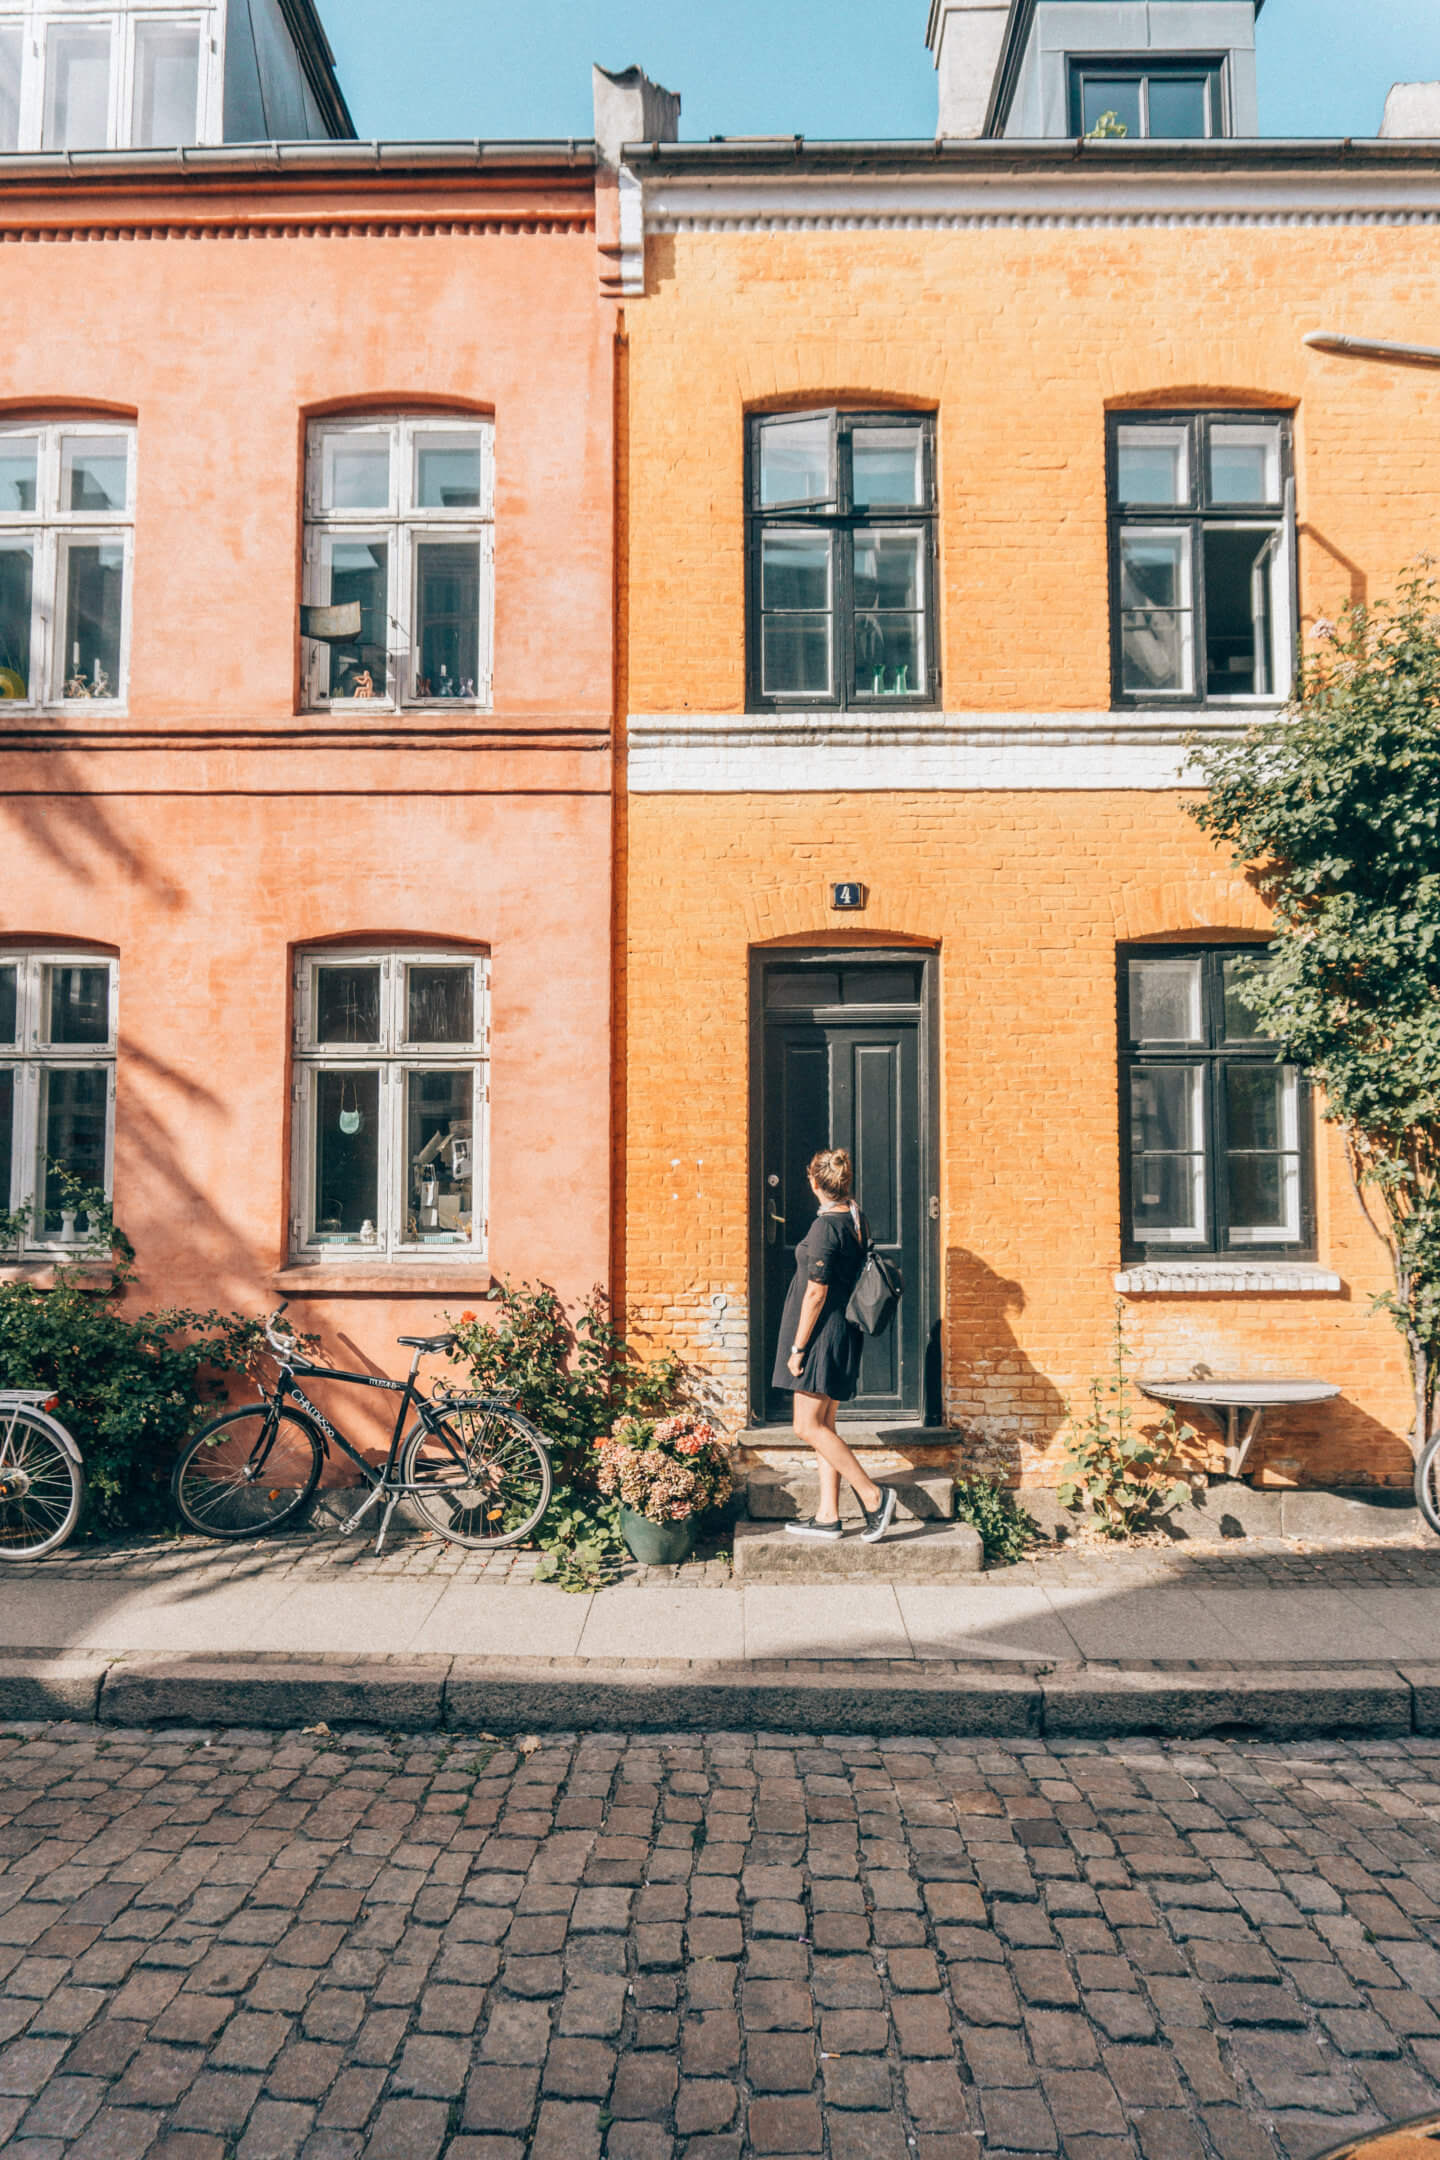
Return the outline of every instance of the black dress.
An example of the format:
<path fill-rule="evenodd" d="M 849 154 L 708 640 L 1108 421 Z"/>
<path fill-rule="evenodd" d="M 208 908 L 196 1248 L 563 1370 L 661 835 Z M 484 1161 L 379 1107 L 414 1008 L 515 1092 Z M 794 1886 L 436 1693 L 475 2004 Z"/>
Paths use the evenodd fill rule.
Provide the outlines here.
<path fill-rule="evenodd" d="M 847 1305 L 864 1266 L 864 1251 L 849 1209 L 843 1212 L 820 1213 L 796 1249 L 796 1271 L 784 1305 L 772 1383 L 776 1389 L 849 1401 L 856 1395 L 863 1344 L 862 1332 L 845 1318 Z M 802 1372 L 798 1378 L 791 1374 L 787 1361 L 798 1334 L 805 1289 L 810 1282 L 826 1285 L 826 1303 L 807 1343 Z"/>

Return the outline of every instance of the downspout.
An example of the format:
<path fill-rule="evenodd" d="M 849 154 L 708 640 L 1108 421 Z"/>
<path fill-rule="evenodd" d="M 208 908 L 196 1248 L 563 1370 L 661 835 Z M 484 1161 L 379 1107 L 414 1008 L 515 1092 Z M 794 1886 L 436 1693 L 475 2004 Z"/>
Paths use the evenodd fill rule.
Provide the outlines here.
<path fill-rule="evenodd" d="M 1440 366 L 1440 347 L 1415 346 L 1389 341 L 1360 338 L 1348 335 L 1314 332 L 1306 335 L 1303 343 L 1314 349 L 1344 355 L 1391 360 L 1402 363 Z"/>

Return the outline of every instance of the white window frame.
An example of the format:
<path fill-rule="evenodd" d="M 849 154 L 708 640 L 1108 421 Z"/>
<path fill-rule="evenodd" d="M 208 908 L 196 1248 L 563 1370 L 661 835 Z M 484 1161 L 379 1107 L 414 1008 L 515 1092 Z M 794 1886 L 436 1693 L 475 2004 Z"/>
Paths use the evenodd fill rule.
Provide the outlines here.
<path fill-rule="evenodd" d="M 39 1174 L 40 1116 L 45 1074 L 59 1070 L 102 1070 L 108 1073 L 103 1184 L 107 1198 L 113 1197 L 118 1009 L 118 966 L 113 956 L 85 950 L 42 948 L 28 951 L 0 950 L 0 967 L 17 969 L 16 1041 L 0 1046 L 0 1068 L 14 1074 L 11 1177 L 8 1194 L 0 1190 L 0 1203 L 11 1212 L 29 1204 L 33 1216 L 18 1249 L 22 1259 L 64 1256 L 85 1248 L 89 1236 L 46 1233 L 39 1207 L 42 1191 Z M 52 1045 L 43 1037 L 44 999 L 48 970 L 57 967 L 105 968 L 109 975 L 108 1035 L 105 1045 Z M 0 1259 L 13 1258 L 12 1247 Z"/>
<path fill-rule="evenodd" d="M 490 966 L 488 954 L 473 949 L 341 946 L 310 949 L 298 956 L 294 976 L 290 1252 L 294 1261 L 345 1266 L 367 1261 L 430 1268 L 453 1266 L 471 1269 L 488 1252 L 490 1049 Z M 472 1178 L 472 1226 L 469 1240 L 410 1242 L 405 1236 L 407 1207 L 405 1129 L 407 1072 L 473 1067 Z M 317 1237 L 316 1081 L 325 1072 L 373 1073 L 380 1071 L 375 1239 Z M 471 1044 L 414 1045 L 404 1041 L 409 967 L 473 966 L 475 1035 Z M 326 967 L 374 967 L 380 970 L 380 1039 L 375 1045 L 321 1044 L 315 1040 L 316 973 Z"/>
<path fill-rule="evenodd" d="M 50 29 L 69 26 L 109 31 L 111 45 L 106 141 L 95 149 L 127 148 L 132 145 L 137 33 L 142 26 L 196 29 L 199 35 L 199 68 L 195 144 L 219 143 L 223 138 L 224 51 L 226 8 L 209 0 L 187 6 L 96 4 L 96 0 L 0 0 L 0 27 L 20 26 L 23 37 L 18 151 L 26 155 L 43 149 L 48 43 Z"/>
<path fill-rule="evenodd" d="M 0 506 L 0 546 L 24 541 L 33 547 L 30 667 L 27 698 L 0 700 L 0 718 L 40 709 L 109 713 L 123 710 L 128 698 L 133 592 L 137 435 L 135 425 L 78 416 L 59 421 L 15 422 L 0 427 L 0 451 L 11 440 L 38 440 L 35 510 L 11 512 Z M 61 632 L 65 624 L 64 562 L 70 544 L 116 544 L 124 551 L 118 678 L 109 697 L 66 697 L 67 664 Z M 125 448 L 127 476 L 126 508 L 121 512 L 70 511 L 62 506 L 63 446 L 71 438 L 112 442 Z"/>
<path fill-rule="evenodd" d="M 366 716 L 395 711 L 476 712 L 492 708 L 495 584 L 494 521 L 495 470 L 493 421 L 471 414 L 426 413 L 323 420 L 311 423 L 307 440 L 303 596 L 307 605 L 327 605 L 331 598 L 330 557 L 335 541 L 383 541 L 387 548 L 386 693 L 369 698 L 332 697 L 329 691 L 330 647 L 302 635 L 302 678 L 305 709 Z M 413 692 L 413 660 L 418 608 L 418 549 L 423 543 L 459 539 L 479 543 L 480 575 L 477 672 L 474 697 L 420 698 Z M 480 452 L 480 505 L 451 511 L 420 506 L 415 502 L 417 454 L 426 437 L 473 433 Z M 389 503 L 383 508 L 328 508 L 325 500 L 331 455 L 337 442 L 367 438 L 387 443 L 389 454 Z"/>

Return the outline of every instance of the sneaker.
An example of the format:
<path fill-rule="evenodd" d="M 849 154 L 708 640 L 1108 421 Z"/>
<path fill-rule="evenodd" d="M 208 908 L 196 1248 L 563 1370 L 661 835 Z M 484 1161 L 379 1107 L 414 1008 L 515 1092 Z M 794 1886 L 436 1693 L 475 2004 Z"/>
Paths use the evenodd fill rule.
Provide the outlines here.
<path fill-rule="evenodd" d="M 823 1523 L 817 1518 L 788 1521 L 785 1525 L 786 1533 L 799 1538 L 822 1542 L 839 1542 L 844 1535 L 839 1519 Z"/>
<path fill-rule="evenodd" d="M 888 1486 L 881 1486 L 879 1505 L 873 1510 L 864 1510 L 866 1529 L 861 1533 L 863 1542 L 877 1542 L 883 1537 L 893 1521 L 898 1497 L 895 1488 Z"/>

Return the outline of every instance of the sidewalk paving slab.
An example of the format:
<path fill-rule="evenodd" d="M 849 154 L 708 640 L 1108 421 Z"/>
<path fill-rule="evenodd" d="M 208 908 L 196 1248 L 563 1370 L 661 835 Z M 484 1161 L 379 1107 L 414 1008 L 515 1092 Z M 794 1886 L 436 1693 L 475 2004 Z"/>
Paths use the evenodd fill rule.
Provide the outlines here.
<path fill-rule="evenodd" d="M 809 1585 L 747 1585 L 743 1597 L 746 1656 L 771 1659 L 908 1658 L 914 1654 L 894 1589 L 888 1584 L 850 1582 Z"/>
<path fill-rule="evenodd" d="M 1062 1611 L 1057 1610 L 1053 1597 L 1038 1585 L 902 1585 L 895 1585 L 895 1596 L 916 1658 L 938 1657 L 971 1660 L 1080 1660 L 1082 1653 Z"/>
<path fill-rule="evenodd" d="M 745 1610 L 743 1600 L 727 1590 L 610 1587 L 599 1592 L 588 1603 L 577 1651 L 584 1657 L 719 1659 L 741 1659 L 745 1653 Z"/>
<path fill-rule="evenodd" d="M 408 1648 L 415 1654 L 467 1656 L 513 1656 L 522 1647 L 528 1657 L 575 1657 L 592 1600 L 590 1594 L 572 1594 L 540 1585 L 512 1587 L 501 1584 L 449 1582 Z M 343 1585 L 353 1605 L 357 1593 L 353 1584 Z"/>

